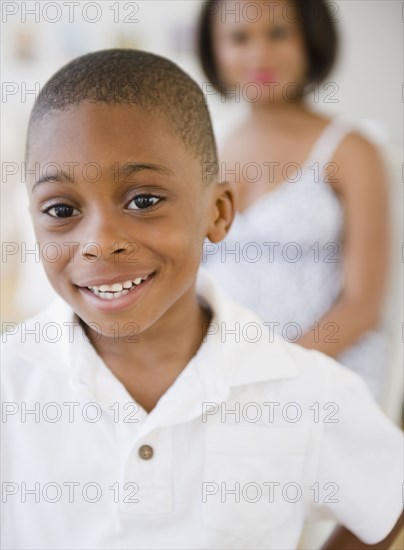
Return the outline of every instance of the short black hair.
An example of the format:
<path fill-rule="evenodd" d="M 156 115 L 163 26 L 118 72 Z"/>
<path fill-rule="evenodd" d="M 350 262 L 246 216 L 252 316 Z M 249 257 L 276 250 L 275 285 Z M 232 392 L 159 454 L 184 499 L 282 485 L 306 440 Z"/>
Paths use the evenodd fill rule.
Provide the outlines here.
<path fill-rule="evenodd" d="M 28 154 L 30 132 L 36 121 L 55 111 L 65 110 L 86 101 L 110 104 L 135 104 L 159 114 L 165 118 L 189 150 L 203 163 L 217 163 L 217 151 L 208 108 L 202 91 L 195 81 L 174 63 L 163 57 L 139 50 L 129 49 L 109 49 L 87 54 L 76 58 L 64 66 L 49 79 L 38 95 L 31 113 L 28 130 L 27 149 Z"/>
<path fill-rule="evenodd" d="M 295 0 L 291 3 L 296 5 L 305 43 L 308 61 L 308 73 L 304 86 L 323 81 L 330 72 L 336 60 L 338 48 L 338 35 L 330 8 L 326 0 Z M 205 74 L 215 89 L 225 96 L 226 88 L 220 77 L 214 53 L 212 31 L 212 26 L 216 5 L 223 0 L 205 0 L 202 6 L 197 35 L 197 51 L 200 62 Z"/>

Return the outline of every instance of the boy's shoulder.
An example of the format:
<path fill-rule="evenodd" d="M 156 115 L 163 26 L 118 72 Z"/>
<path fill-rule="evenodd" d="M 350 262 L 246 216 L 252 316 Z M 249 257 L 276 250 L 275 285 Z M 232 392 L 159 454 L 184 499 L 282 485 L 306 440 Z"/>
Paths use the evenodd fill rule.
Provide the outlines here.
<path fill-rule="evenodd" d="M 302 400 L 315 401 L 316 399 L 331 400 L 338 396 L 341 400 L 345 390 L 347 395 L 351 390 L 354 394 L 358 392 L 367 391 L 364 381 L 354 372 L 341 364 L 335 359 L 315 349 L 307 349 L 296 343 L 285 341 L 281 336 L 276 336 L 270 341 L 261 341 L 251 348 L 245 345 L 243 350 L 233 356 L 239 365 L 237 370 L 232 369 L 233 385 L 239 385 L 260 384 L 265 392 L 271 392 L 269 386 L 276 387 L 278 394 L 288 396 L 298 395 Z"/>
<path fill-rule="evenodd" d="M 277 386 L 285 385 L 289 388 L 294 387 L 307 396 L 323 396 L 333 393 L 333 389 L 349 386 L 353 388 L 364 385 L 363 381 L 357 374 L 340 364 L 333 358 L 317 350 L 304 348 L 297 343 L 289 342 L 271 331 L 270 326 L 248 308 L 228 298 L 224 289 L 214 282 L 209 273 L 207 278 L 203 275 L 204 285 L 199 285 L 205 292 L 201 293 L 203 298 L 214 307 L 215 313 L 204 341 L 211 342 L 211 356 L 223 373 L 230 386 L 244 386 L 257 383 L 264 385 L 277 381 Z"/>

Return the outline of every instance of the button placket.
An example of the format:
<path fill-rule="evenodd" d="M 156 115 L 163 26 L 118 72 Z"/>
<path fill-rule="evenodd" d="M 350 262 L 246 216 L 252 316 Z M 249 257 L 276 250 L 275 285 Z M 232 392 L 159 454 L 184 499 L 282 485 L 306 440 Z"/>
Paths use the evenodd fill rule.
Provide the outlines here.
<path fill-rule="evenodd" d="M 143 439 L 137 440 L 133 446 L 126 462 L 122 484 L 134 484 L 138 485 L 137 502 L 124 501 L 120 503 L 121 511 L 128 514 L 156 514 L 167 513 L 172 510 L 172 443 L 173 431 L 172 427 L 162 427 L 151 432 Z"/>

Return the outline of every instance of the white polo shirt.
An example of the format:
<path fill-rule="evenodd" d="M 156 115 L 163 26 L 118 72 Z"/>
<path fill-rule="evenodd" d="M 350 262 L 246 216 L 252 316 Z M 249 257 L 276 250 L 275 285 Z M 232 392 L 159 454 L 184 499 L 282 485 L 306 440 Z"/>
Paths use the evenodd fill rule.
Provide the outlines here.
<path fill-rule="evenodd" d="M 8 326 L 3 334 L 5 360 L 2 372 L 3 400 L 2 545 L 9 549 L 196 549 L 242 548 L 295 549 L 304 520 L 334 519 L 371 545 L 384 538 L 392 529 L 402 510 L 403 455 L 401 431 L 385 417 L 360 378 L 327 356 L 281 340 L 271 341 L 270 332 L 252 312 L 228 300 L 203 268 L 198 274 L 197 293 L 212 309 L 214 316 L 203 345 L 149 414 L 139 406 L 88 343 L 73 311 L 59 298 L 46 311 L 17 327 Z"/>

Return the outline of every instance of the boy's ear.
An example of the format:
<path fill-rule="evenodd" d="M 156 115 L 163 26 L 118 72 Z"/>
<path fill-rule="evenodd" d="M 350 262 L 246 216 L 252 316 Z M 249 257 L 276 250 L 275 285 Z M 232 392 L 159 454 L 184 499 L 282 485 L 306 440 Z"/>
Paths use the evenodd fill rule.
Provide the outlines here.
<path fill-rule="evenodd" d="M 232 224 L 236 211 L 236 193 L 233 185 L 228 182 L 223 182 L 219 183 L 215 183 L 214 185 L 211 210 L 210 225 L 206 237 L 213 243 L 220 242 L 225 238 Z"/>

